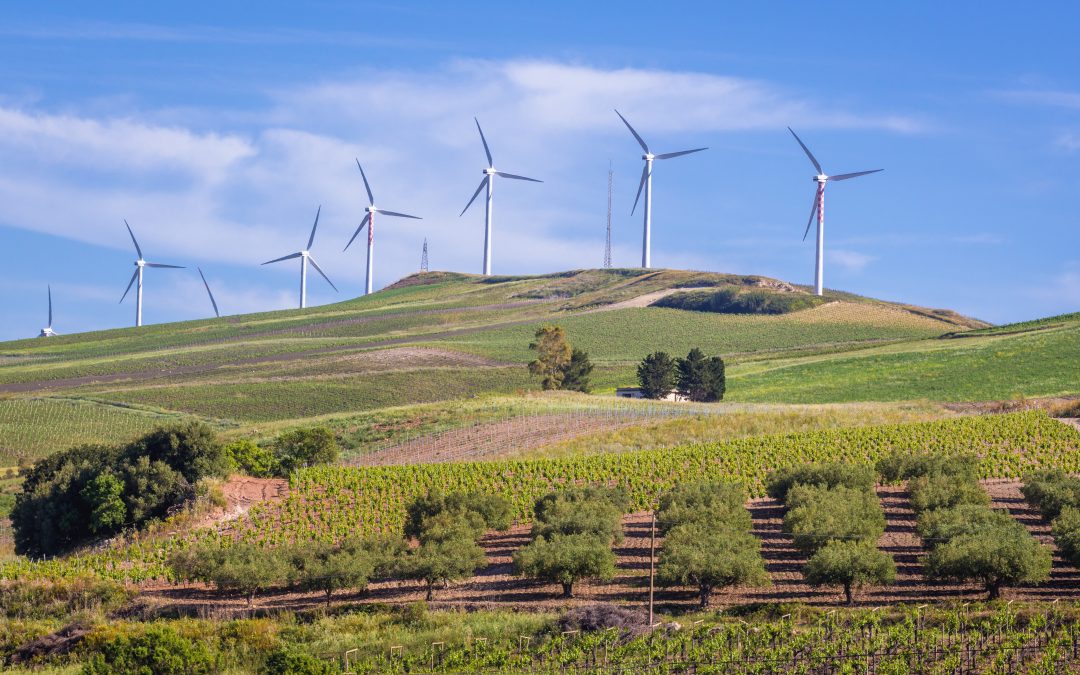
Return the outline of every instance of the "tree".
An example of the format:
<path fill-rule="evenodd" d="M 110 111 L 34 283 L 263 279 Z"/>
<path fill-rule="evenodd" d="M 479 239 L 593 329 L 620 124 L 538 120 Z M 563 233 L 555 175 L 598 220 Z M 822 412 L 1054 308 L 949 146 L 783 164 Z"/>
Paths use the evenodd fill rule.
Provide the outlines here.
<path fill-rule="evenodd" d="M 760 541 L 748 531 L 700 521 L 693 521 L 674 526 L 665 537 L 657 571 L 657 579 L 663 585 L 695 585 L 698 589 L 701 609 L 707 609 L 713 590 L 736 585 L 768 585 L 770 581 L 760 551 Z"/>
<path fill-rule="evenodd" d="M 955 507 L 930 510 L 920 514 L 917 519 L 916 532 L 927 544 L 929 549 L 963 534 L 974 534 L 983 530 L 1010 526 L 1013 517 L 1004 511 L 991 510 L 984 505 L 974 504 L 963 504 Z"/>
<path fill-rule="evenodd" d="M 96 533 L 104 531 L 112 531 L 122 526 L 126 518 L 127 510 L 122 497 L 124 490 L 124 483 L 110 470 L 106 470 L 97 475 L 87 483 L 80 493 L 83 498 L 91 507 L 90 521 L 89 525 L 91 532 Z"/>
<path fill-rule="evenodd" d="M 715 524 L 722 523 L 731 529 L 749 531 L 752 525 L 750 514 L 744 507 L 747 497 L 744 487 L 735 483 L 701 481 L 680 484 L 660 497 L 657 513 L 657 524 L 661 534 L 665 534 L 676 526 L 694 522 L 699 522 Z"/>
<path fill-rule="evenodd" d="M 573 598 L 573 583 L 584 578 L 596 578 L 609 581 L 615 575 L 615 557 L 609 542 L 599 536 L 587 533 L 565 534 L 556 532 L 547 537 L 537 537 L 528 545 L 518 550 L 513 557 L 516 574 L 561 584 L 564 598 Z"/>
<path fill-rule="evenodd" d="M 1014 521 L 1008 525 L 984 528 L 973 534 L 961 534 L 933 548 L 927 558 L 926 566 L 927 576 L 933 579 L 979 580 L 987 591 L 991 600 L 998 599 L 1002 587 L 1019 583 L 1038 583 L 1048 579 L 1053 557 L 1048 548 L 1040 544 L 1030 535 L 1022 524 Z"/>
<path fill-rule="evenodd" d="M 1070 506 L 1062 507 L 1059 514 L 1052 524 L 1052 532 L 1056 546 L 1066 560 L 1075 566 L 1080 562 L 1080 511 Z"/>
<path fill-rule="evenodd" d="M 542 385 L 544 390 L 559 389 L 564 379 L 566 367 L 571 363 L 572 351 L 566 337 L 565 330 L 559 326 L 547 324 L 538 329 L 535 335 L 535 341 L 529 345 L 530 349 L 537 352 L 537 358 L 528 364 L 529 372 L 542 378 Z"/>
<path fill-rule="evenodd" d="M 210 544 L 190 548 L 176 553 L 170 560 L 170 565 L 179 578 L 215 584 L 219 590 L 239 592 L 247 598 L 249 608 L 253 606 L 254 599 L 257 593 L 285 583 L 288 579 L 291 571 L 287 558 L 282 551 L 244 542 L 236 542 L 226 546 Z"/>
<path fill-rule="evenodd" d="M 512 506 L 506 498 L 499 495 L 469 494 L 458 492 L 444 493 L 436 488 L 424 496 L 418 497 L 408 505 L 404 532 L 407 537 L 420 538 L 425 530 L 432 526 L 436 518 L 442 514 L 452 514 L 454 518 L 462 518 L 472 524 L 475 532 L 474 539 L 479 537 L 488 529 L 503 531 L 509 529 L 512 523 Z"/>
<path fill-rule="evenodd" d="M 609 545 L 621 541 L 623 537 L 621 517 L 629 506 L 625 492 L 596 486 L 587 486 L 551 493 L 539 499 L 534 506 L 534 521 L 532 532 L 533 538 L 549 538 L 554 535 L 586 534 L 600 538 Z"/>
<path fill-rule="evenodd" d="M 291 583 L 301 590 L 323 592 L 327 607 L 329 607 L 334 593 L 339 590 L 350 589 L 364 590 L 372 579 L 387 571 L 389 562 L 404 551 L 404 541 L 385 537 L 372 538 L 351 538 L 337 544 L 319 542 L 300 544 L 291 551 L 290 560 L 292 566 Z"/>
<path fill-rule="evenodd" d="M 471 532 L 466 528 L 457 531 L 456 535 L 449 531 L 439 531 L 440 536 L 427 538 L 420 545 L 399 561 L 398 574 L 402 578 L 423 581 L 426 586 L 426 600 L 432 600 L 435 583 L 445 583 L 473 576 L 477 570 L 486 565 L 487 560 L 483 549 L 470 536 Z"/>
<path fill-rule="evenodd" d="M 673 391 L 675 382 L 675 363 L 667 353 L 658 351 L 645 357 L 637 367 L 637 376 L 642 395 L 646 398 L 653 399 L 664 399 Z"/>
<path fill-rule="evenodd" d="M 209 476 L 226 477 L 231 467 L 231 460 L 212 428 L 201 422 L 190 422 L 175 426 L 159 428 L 131 444 L 124 450 L 129 462 L 143 456 L 149 457 L 151 461 L 160 461 L 181 474 L 187 482 L 193 484 L 201 478 Z"/>
<path fill-rule="evenodd" d="M 712 402 L 722 400 L 726 388 L 725 369 L 723 360 L 719 357 L 706 358 L 699 348 L 694 347 L 688 354 L 686 358 L 680 358 L 676 360 L 677 380 L 677 390 L 679 394 L 692 401 L 699 402 Z"/>
<path fill-rule="evenodd" d="M 989 496 L 979 483 L 973 478 L 954 476 L 942 473 L 935 473 L 913 478 L 907 483 L 912 508 L 917 514 L 934 509 L 948 508 L 964 504 L 972 504 L 986 506 L 991 502 Z"/>
<path fill-rule="evenodd" d="M 194 489 L 181 473 L 163 461 L 153 460 L 147 455 L 141 455 L 123 469 L 122 474 L 125 484 L 124 499 L 130 520 L 134 523 L 142 523 L 154 518 L 161 518 L 167 515 L 170 508 L 194 496 Z"/>
<path fill-rule="evenodd" d="M 895 579 L 895 563 L 891 557 L 877 549 L 873 541 L 851 541 L 835 540 L 829 542 L 821 548 L 809 559 L 803 571 L 806 581 L 813 586 L 830 585 L 842 585 L 848 606 L 853 604 L 853 589 L 866 584 L 891 584 Z"/>
<path fill-rule="evenodd" d="M 286 476 L 296 469 L 335 463 L 339 454 L 339 448 L 336 440 L 330 430 L 324 427 L 316 427 L 305 429 L 298 429 L 281 434 L 274 442 L 274 450 L 279 467 L 279 474 Z"/>
<path fill-rule="evenodd" d="M 589 378 L 594 368 L 587 352 L 575 348 L 572 350 L 570 360 L 564 368 L 560 388 L 564 390 L 577 391 L 585 393 L 590 392 L 591 387 Z"/>
<path fill-rule="evenodd" d="M 808 463 L 771 471 L 766 480 L 766 491 L 769 496 L 782 501 L 786 501 L 788 491 L 798 485 L 814 485 L 832 488 L 840 486 L 869 490 L 874 487 L 876 477 L 872 468 L 841 462 L 831 462 L 827 463 Z"/>
<path fill-rule="evenodd" d="M 806 553 L 812 554 L 833 539 L 876 541 L 885 529 L 885 516 L 877 496 L 871 491 L 844 487 L 828 488 L 816 486 L 799 485 L 789 491 L 787 501 L 789 509 L 784 518 L 783 531 L 793 536 L 795 547 Z"/>

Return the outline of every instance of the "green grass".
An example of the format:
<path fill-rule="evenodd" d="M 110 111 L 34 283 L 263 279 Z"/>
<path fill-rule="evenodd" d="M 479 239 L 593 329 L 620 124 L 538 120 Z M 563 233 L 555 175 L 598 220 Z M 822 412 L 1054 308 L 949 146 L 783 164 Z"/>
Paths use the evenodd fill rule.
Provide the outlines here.
<path fill-rule="evenodd" d="M 1074 394 L 1080 391 L 1080 321 L 1058 328 L 1005 336 L 916 342 L 847 354 L 839 354 L 778 363 L 745 364 L 729 371 L 729 399 L 741 401 L 778 401 L 798 403 L 860 401 L 893 401 L 923 399 L 943 401 L 973 401 Z"/>

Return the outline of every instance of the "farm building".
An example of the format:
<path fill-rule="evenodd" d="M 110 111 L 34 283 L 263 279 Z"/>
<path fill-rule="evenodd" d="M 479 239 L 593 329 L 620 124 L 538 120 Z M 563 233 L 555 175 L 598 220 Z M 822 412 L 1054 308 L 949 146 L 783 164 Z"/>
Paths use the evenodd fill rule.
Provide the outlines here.
<path fill-rule="evenodd" d="M 626 398 L 643 399 L 645 397 L 639 387 L 620 387 L 616 389 L 616 396 L 619 397 Z M 684 397 L 673 391 L 661 401 L 664 400 L 679 402 L 686 400 Z"/>

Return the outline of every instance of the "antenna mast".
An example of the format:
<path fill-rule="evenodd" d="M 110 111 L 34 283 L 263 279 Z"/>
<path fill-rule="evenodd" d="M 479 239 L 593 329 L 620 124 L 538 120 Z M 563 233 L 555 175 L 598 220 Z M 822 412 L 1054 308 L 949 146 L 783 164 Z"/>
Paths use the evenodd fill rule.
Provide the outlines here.
<path fill-rule="evenodd" d="M 428 243 L 426 237 L 423 243 L 421 263 L 420 270 L 422 272 L 428 272 L 429 270 Z"/>
<path fill-rule="evenodd" d="M 611 166 L 611 162 L 609 159 L 608 184 L 607 217 L 605 249 L 603 266 L 606 270 L 612 267 L 611 245 L 612 211 L 613 183 L 613 171 Z"/>

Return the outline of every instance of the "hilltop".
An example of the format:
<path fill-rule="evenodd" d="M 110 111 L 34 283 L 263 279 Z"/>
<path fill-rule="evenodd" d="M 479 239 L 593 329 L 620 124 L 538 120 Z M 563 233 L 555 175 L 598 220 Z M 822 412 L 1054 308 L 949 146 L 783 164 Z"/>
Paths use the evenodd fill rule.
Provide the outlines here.
<path fill-rule="evenodd" d="M 538 276 L 480 276 L 439 272 L 412 275 L 373 295 L 326 306 L 0 343 L 0 447 L 9 459 L 46 452 L 56 442 L 119 440 L 169 419 L 194 415 L 223 428 L 259 432 L 316 418 L 344 418 L 419 404 L 529 391 L 539 387 L 523 367 L 532 356 L 527 346 L 539 324 L 555 322 L 565 327 L 572 344 L 588 351 L 597 366 L 592 379 L 599 394 L 633 382 L 636 362 L 656 349 L 681 354 L 696 346 L 729 362 L 729 400 L 809 403 L 908 400 L 973 401 L 1076 393 L 1077 363 L 1067 357 L 1080 347 L 1080 318 L 1074 315 L 1028 329 L 1008 330 L 951 312 L 833 292 L 817 299 L 804 287 L 765 277 L 668 270 L 578 270 Z"/>

